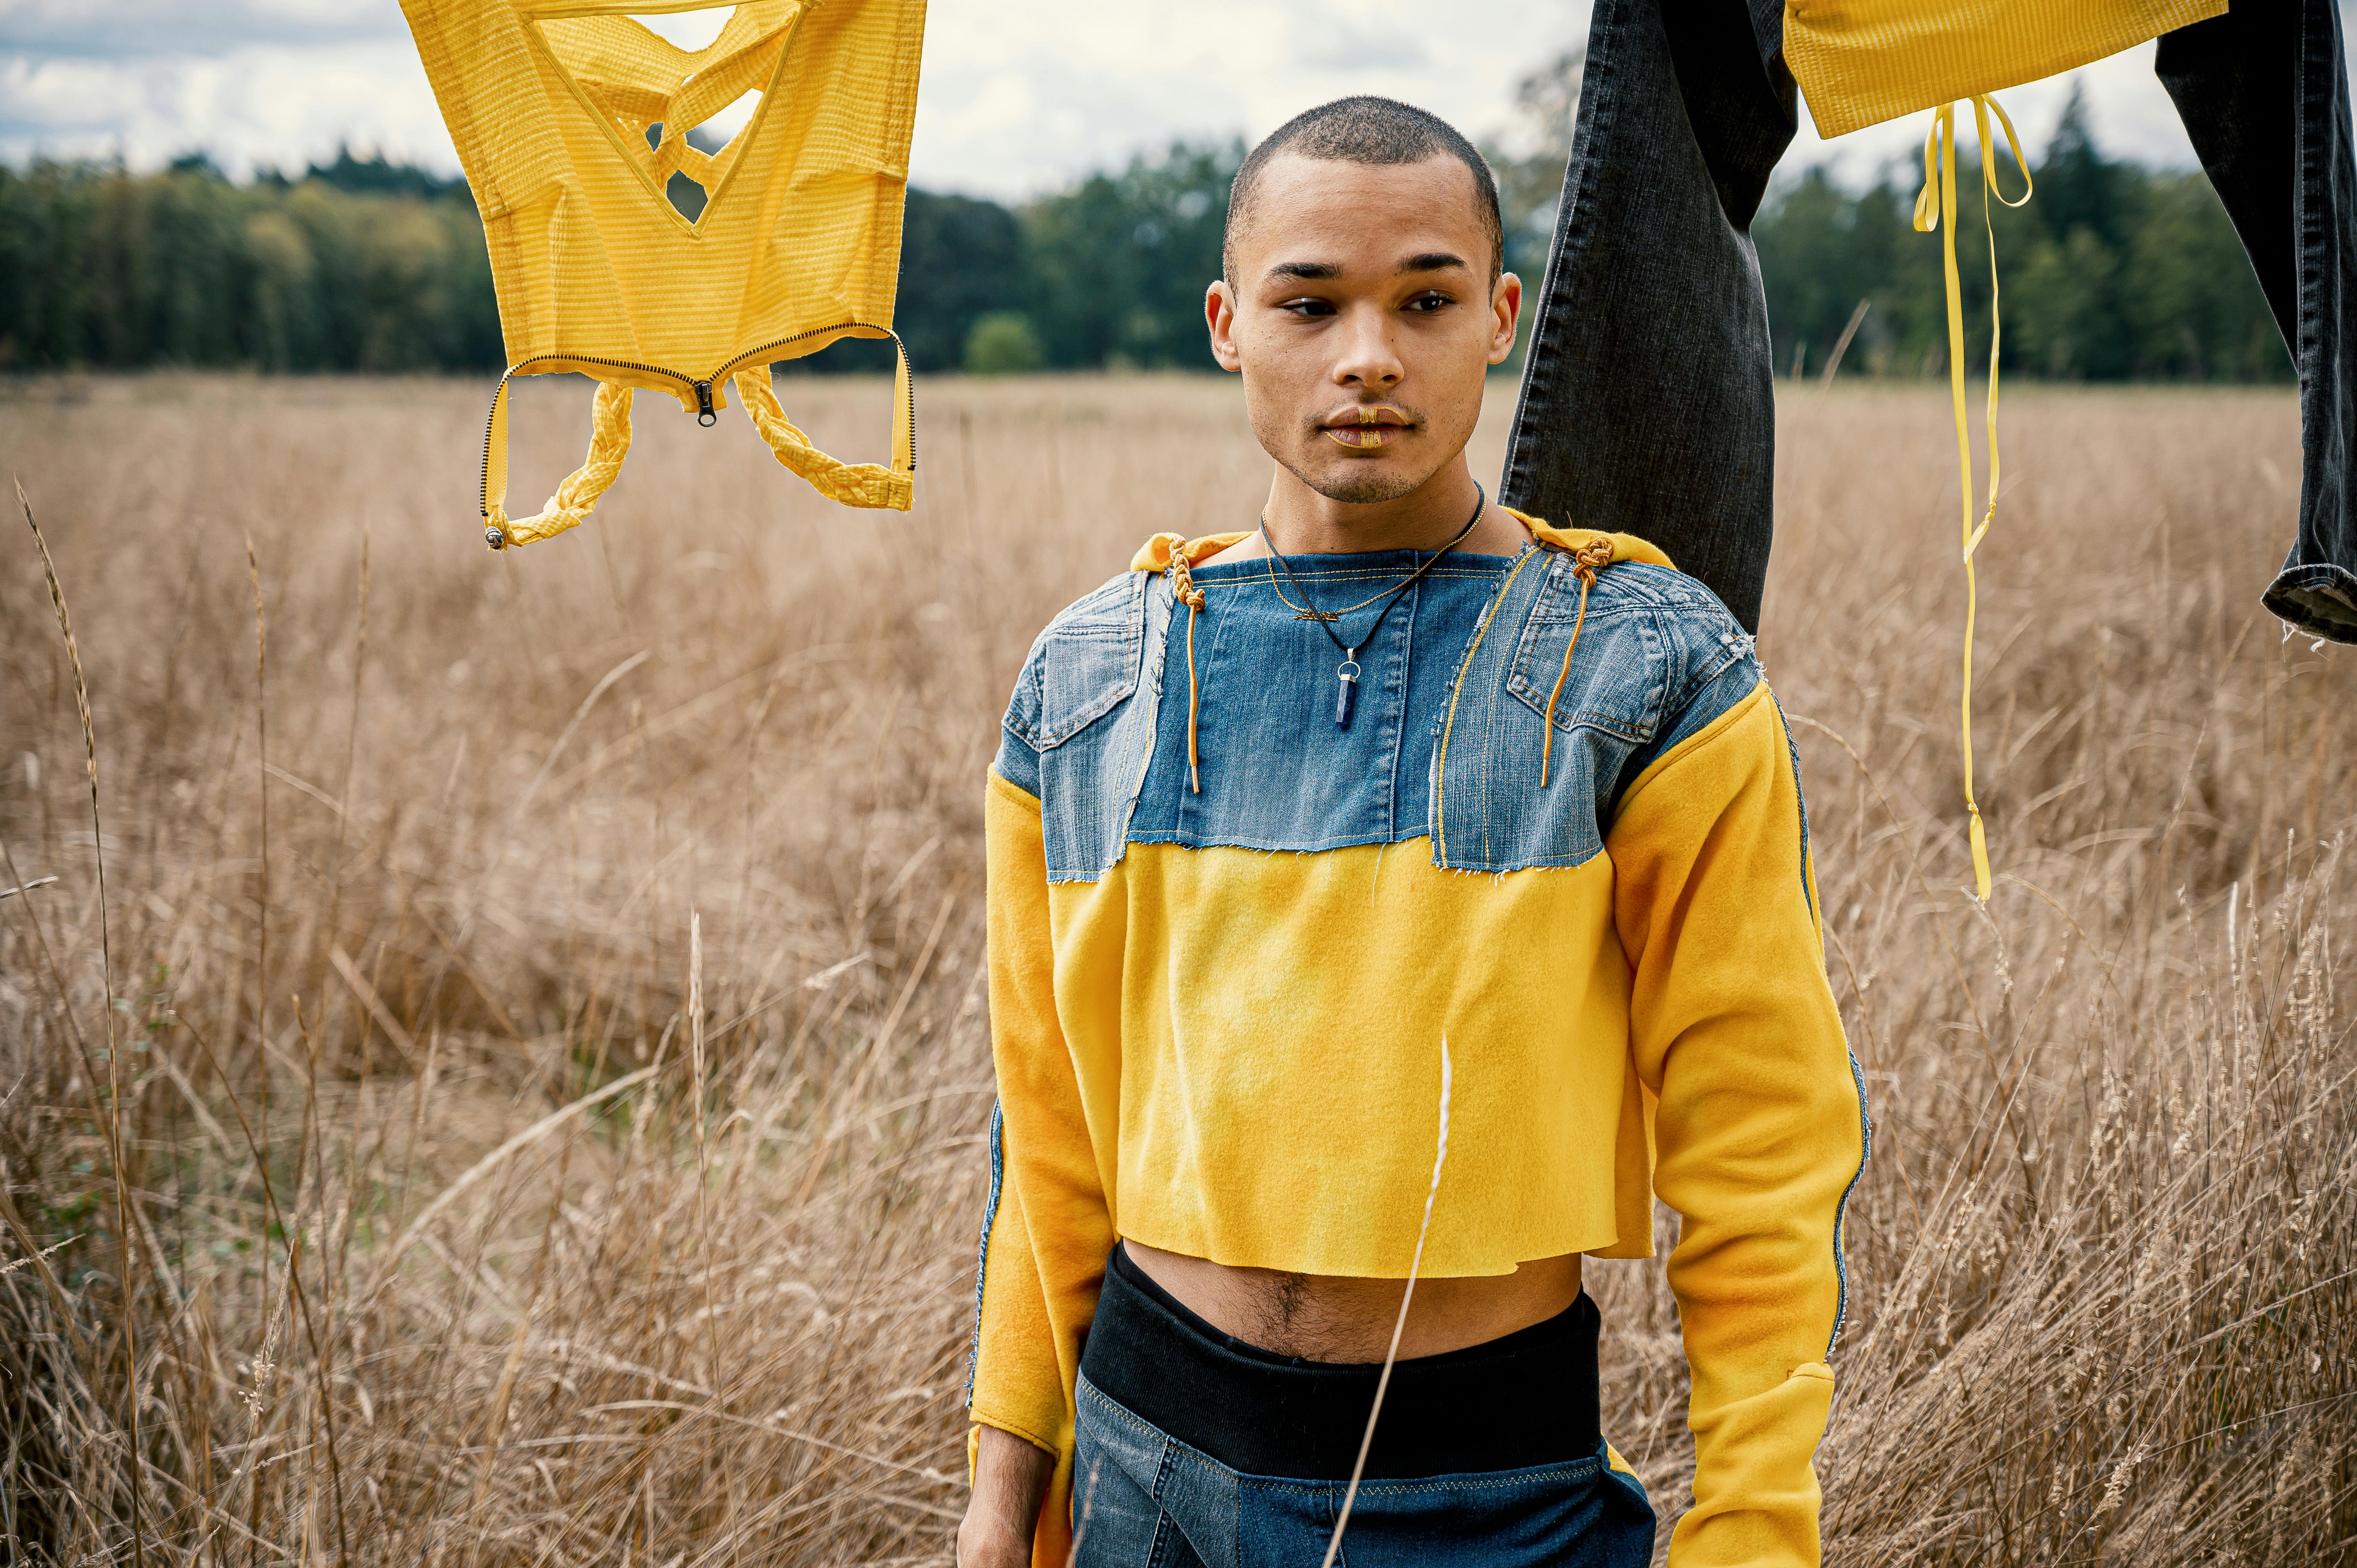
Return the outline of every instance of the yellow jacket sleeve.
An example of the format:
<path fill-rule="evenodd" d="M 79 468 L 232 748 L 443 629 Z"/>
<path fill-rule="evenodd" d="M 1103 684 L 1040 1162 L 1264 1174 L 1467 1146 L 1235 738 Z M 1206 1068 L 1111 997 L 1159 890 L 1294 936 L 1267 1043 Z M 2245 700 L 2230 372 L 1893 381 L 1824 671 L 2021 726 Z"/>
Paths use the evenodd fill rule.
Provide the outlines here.
<path fill-rule="evenodd" d="M 1764 682 L 1652 766 L 1624 796 L 1608 840 L 1617 872 L 1616 920 L 1632 971 L 1631 1037 L 1639 1078 L 1656 1102 L 1654 1191 L 1682 1219 L 1669 1267 L 1693 1382 L 1688 1423 L 1696 1441 L 1694 1505 L 1671 1537 L 1671 1568 L 1818 1564 L 1820 1492 L 1811 1460 L 1829 1414 L 1834 1376 L 1826 1361 L 1844 1305 L 1840 1210 L 1865 1157 L 1864 1094 L 1827 981 L 1797 767 L 1780 712 Z"/>
<path fill-rule="evenodd" d="M 1092 1318 L 1114 1231 L 1054 997 L 1054 956 L 1039 801 L 994 771 L 985 789 L 986 918 L 991 1026 L 999 1101 L 992 1129 L 992 1192 L 982 1247 L 971 1419 L 1017 1435 L 1057 1455 L 1058 1463 L 1034 1541 L 1038 1568 L 1063 1568 L 1069 1552 L 1074 1386 L 1083 1336 Z"/>

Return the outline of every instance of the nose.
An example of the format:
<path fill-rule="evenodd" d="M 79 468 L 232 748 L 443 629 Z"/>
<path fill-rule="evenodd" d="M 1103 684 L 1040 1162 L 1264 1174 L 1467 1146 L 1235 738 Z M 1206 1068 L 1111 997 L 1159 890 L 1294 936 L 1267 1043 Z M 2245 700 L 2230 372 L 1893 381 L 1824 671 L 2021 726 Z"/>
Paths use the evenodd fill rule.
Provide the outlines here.
<path fill-rule="evenodd" d="M 1346 314 L 1344 331 L 1338 336 L 1340 353 L 1331 371 L 1336 385 L 1387 392 L 1403 379 L 1405 369 L 1394 340 L 1391 312 L 1372 302 L 1355 306 Z"/>

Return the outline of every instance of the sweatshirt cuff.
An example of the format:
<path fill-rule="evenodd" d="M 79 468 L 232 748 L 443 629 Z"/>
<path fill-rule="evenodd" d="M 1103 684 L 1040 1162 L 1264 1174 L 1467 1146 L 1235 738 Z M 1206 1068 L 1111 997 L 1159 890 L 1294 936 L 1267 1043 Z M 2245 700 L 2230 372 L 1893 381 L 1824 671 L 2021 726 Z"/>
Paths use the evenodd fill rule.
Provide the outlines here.
<path fill-rule="evenodd" d="M 1697 1452 L 1694 1505 L 1673 1531 L 1668 1568 L 1815 1568 L 1821 1562 L 1819 1522 L 1821 1493 L 1812 1459 L 1830 1414 L 1835 1376 L 1827 1365 L 1813 1361 L 1796 1368 L 1783 1381 L 1766 1391 L 1689 1417 Z"/>

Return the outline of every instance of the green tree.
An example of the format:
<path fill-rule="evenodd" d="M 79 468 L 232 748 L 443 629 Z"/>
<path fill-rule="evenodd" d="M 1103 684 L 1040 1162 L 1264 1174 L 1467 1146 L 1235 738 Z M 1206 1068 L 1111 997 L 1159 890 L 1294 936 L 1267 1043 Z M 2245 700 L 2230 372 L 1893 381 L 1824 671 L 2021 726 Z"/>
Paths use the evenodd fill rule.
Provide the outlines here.
<path fill-rule="evenodd" d="M 2189 173 L 2155 176 L 2149 182 L 2143 219 L 2131 238 L 2121 283 L 2122 306 L 2139 349 L 2134 374 L 2161 378 L 2224 381 L 2281 381 L 2293 374 L 2287 350 L 2229 220 L 2203 175 Z"/>
<path fill-rule="evenodd" d="M 2035 195 L 2019 209 L 1985 199 L 1977 149 L 1959 152 L 1956 248 L 1968 369 L 1984 371 L 1990 324 L 1989 236 L 1995 236 L 2003 312 L 2002 364 L 2014 372 L 2065 379 L 2287 379 L 2291 367 L 2232 227 L 2203 175 L 2153 172 L 2104 156 L 2093 138 L 2083 100 L 2074 97 L 2035 169 Z M 1814 168 L 1779 185 L 1755 227 L 1779 369 L 1823 365 L 1858 301 L 1869 302 L 1861 330 L 1843 361 L 1844 373 L 1937 375 L 1947 368 L 1947 330 L 1941 236 L 1912 230 L 1915 166 L 1853 195 Z M 2019 188 L 2009 151 L 2000 151 L 1999 184 L 2008 195 Z"/>
<path fill-rule="evenodd" d="M 1841 189 L 1819 166 L 1785 188 L 1755 227 L 1754 237 L 1768 301 L 1772 339 L 1772 362 L 1781 371 L 1825 364 L 1861 300 L 1868 300 L 1884 282 L 1890 260 L 1879 231 L 1864 220 L 1870 204 Z"/>
<path fill-rule="evenodd" d="M 2139 200 L 2142 170 L 2129 164 L 2106 160 L 2095 144 L 2083 82 L 2074 82 L 2064 111 L 2037 167 L 2034 214 L 2054 238 L 2061 242 L 2078 230 L 2086 230 L 2107 249 L 2116 251 L 2125 242 Z M 2009 180 L 2013 174 L 2009 154 L 2003 160 L 2002 178 Z M 1993 120 L 1992 133 L 2003 134 Z"/>
<path fill-rule="evenodd" d="M 1501 265 L 1523 279 L 1525 294 L 1515 349 L 1498 373 L 1518 374 L 1523 361 L 1552 241 L 1585 72 L 1585 45 L 1575 45 L 1521 80 L 1516 89 L 1516 135 L 1528 151 L 1517 156 L 1493 143 L 1481 146 L 1499 188 L 1504 246 Z"/>
<path fill-rule="evenodd" d="M 200 157 L 184 158 L 159 174 L 135 177 L 115 164 L 38 162 L 22 171 L 0 171 L 0 362 L 17 368 L 252 365 L 272 370 L 465 368 L 498 365 L 502 351 L 481 230 L 463 186 L 348 155 L 296 182 L 271 174 L 233 186 Z"/>
<path fill-rule="evenodd" d="M 1220 149 L 1176 143 L 1159 157 L 1137 157 L 1119 175 L 1092 175 L 1071 190 L 1034 202 L 1022 212 L 1028 287 L 1050 365 L 1061 368 L 1204 368 L 1210 365 L 1202 318 L 1203 290 L 1221 274 L 1221 249 L 1229 187 L 1244 150 L 1240 141 Z"/>
<path fill-rule="evenodd" d="M 1045 351 L 1032 319 L 1021 311 L 990 311 L 975 319 L 965 342 L 963 359 L 963 369 L 974 374 L 1021 373 L 1039 370 L 1047 363 Z"/>
<path fill-rule="evenodd" d="M 2005 346 L 2007 362 L 2055 380 L 2118 375 L 2135 354 L 2118 307 L 2118 257 L 2090 226 L 2073 227 L 2061 243 L 2041 238 L 2017 265 L 2014 286 L 2001 297 L 2012 342 Z"/>
<path fill-rule="evenodd" d="M 246 346 L 251 359 L 259 368 L 275 371 L 293 371 L 312 361 L 317 332 L 311 309 L 314 261 L 309 242 L 302 228 L 280 207 L 252 213 L 245 224 L 244 247 L 253 269 L 253 318 Z"/>
<path fill-rule="evenodd" d="M 1026 296 L 1022 230 L 1016 214 L 998 203 L 960 195 L 942 195 L 913 188 L 907 195 L 896 325 L 918 370 L 955 370 L 968 358 L 971 337 L 978 321 L 989 312 L 1021 309 Z"/>

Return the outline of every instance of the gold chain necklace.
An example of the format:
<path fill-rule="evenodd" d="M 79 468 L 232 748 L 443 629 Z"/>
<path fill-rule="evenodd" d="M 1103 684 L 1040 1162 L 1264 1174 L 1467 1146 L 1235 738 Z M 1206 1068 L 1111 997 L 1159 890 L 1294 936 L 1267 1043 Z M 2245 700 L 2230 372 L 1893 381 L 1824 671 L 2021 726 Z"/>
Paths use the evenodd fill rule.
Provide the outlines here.
<path fill-rule="evenodd" d="M 1333 611 L 1325 611 L 1294 604 L 1286 595 L 1275 575 L 1273 568 L 1265 580 L 1281 602 L 1296 612 L 1294 618 L 1297 620 L 1330 623 L 1338 621 L 1340 617 L 1373 604 L 1398 585 L 1389 585 L 1360 603 Z"/>
<path fill-rule="evenodd" d="M 1324 611 L 1307 606 L 1295 604 L 1285 593 L 1275 576 L 1273 564 L 1265 581 L 1286 608 L 1294 610 L 1297 620 L 1329 623 L 1337 622 L 1341 617 L 1372 605 L 1404 584 L 1390 585 L 1358 603 L 1332 611 Z M 1469 523 L 1468 528 L 1436 554 L 1433 561 L 1426 563 L 1409 575 L 1409 581 L 1420 575 L 1471 532 Z M 1260 517 L 1260 527 L 1265 538 L 1265 512 Z M 1269 546 L 1271 558 L 1282 560 L 1276 553 L 1272 542 Z M 1478 507 L 1473 521 L 1478 522 L 1481 507 L 1487 505 L 1485 500 Z M 1481 489 L 1477 481 L 1477 493 Z M 1292 575 L 1287 564 L 1287 575 Z"/>

